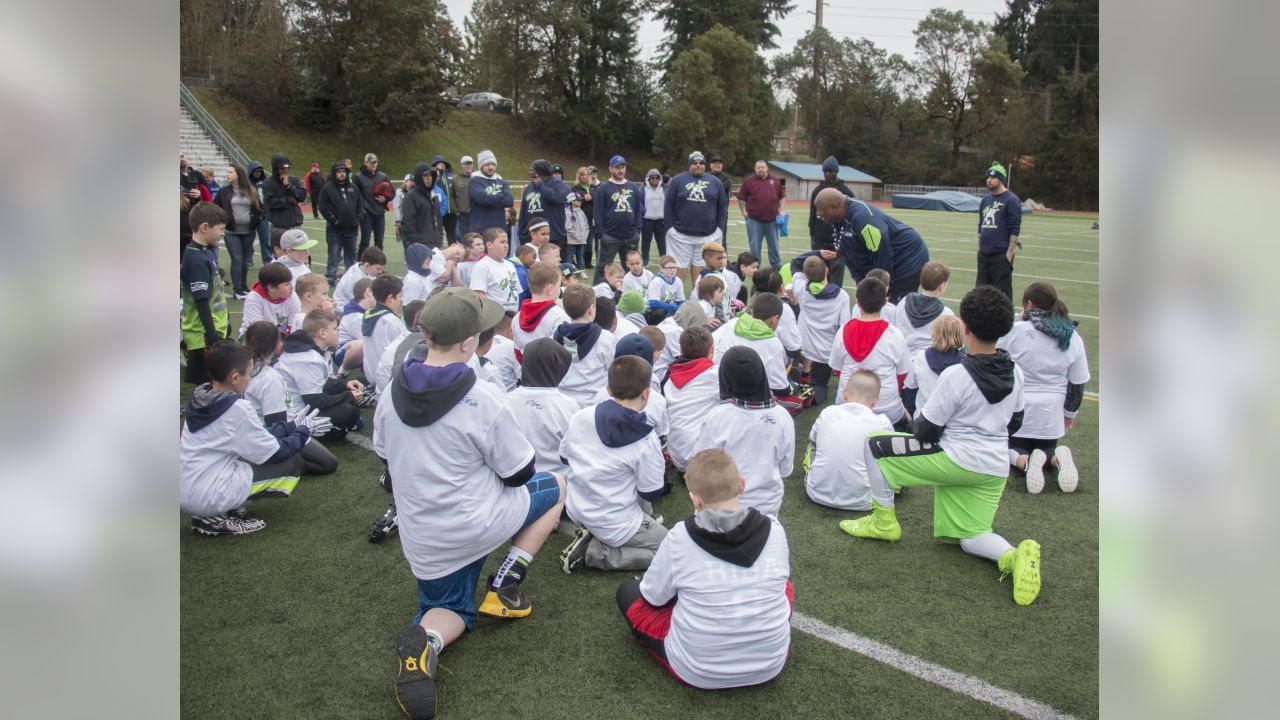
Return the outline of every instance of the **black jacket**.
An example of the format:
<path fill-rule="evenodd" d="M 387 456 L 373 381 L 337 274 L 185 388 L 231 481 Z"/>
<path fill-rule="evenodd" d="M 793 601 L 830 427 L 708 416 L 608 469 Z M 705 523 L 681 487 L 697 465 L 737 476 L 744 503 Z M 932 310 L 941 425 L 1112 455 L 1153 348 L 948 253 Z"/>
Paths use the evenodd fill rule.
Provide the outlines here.
<path fill-rule="evenodd" d="M 281 183 L 278 173 L 281 167 L 290 163 L 284 154 L 274 154 L 271 161 L 272 173 L 266 179 L 263 185 L 264 202 L 266 206 L 268 219 L 273 226 L 285 229 L 301 226 L 305 220 L 299 204 L 307 198 L 306 190 L 300 178 L 290 174 L 287 187 Z"/>
<path fill-rule="evenodd" d="M 443 231 L 439 202 L 433 193 L 431 188 L 424 183 L 422 174 L 432 169 L 427 163 L 420 163 L 414 167 L 412 188 L 405 196 L 402 203 L 401 237 L 405 245 L 419 243 L 438 249 L 442 247 Z"/>
<path fill-rule="evenodd" d="M 226 212 L 228 220 L 226 226 L 226 232 L 241 234 L 254 232 L 263 217 L 263 210 L 260 205 L 256 207 L 251 201 L 250 208 L 250 227 L 242 228 L 236 226 L 232 204 L 235 194 L 235 187 L 230 184 L 220 189 L 213 202 Z"/>
<path fill-rule="evenodd" d="M 842 182 L 838 181 L 833 185 L 824 180 L 816 186 L 811 194 L 808 225 L 812 250 L 834 250 L 833 230 L 831 226 L 817 217 L 815 204 L 817 195 L 822 189 L 833 187 L 839 191 L 847 197 L 853 197 L 852 191 Z"/>
<path fill-rule="evenodd" d="M 363 206 L 365 213 L 383 214 L 387 213 L 387 208 L 373 196 L 373 190 L 380 183 L 388 180 L 387 175 L 380 170 L 374 173 L 370 173 L 363 165 L 355 170 L 353 175 L 350 179 L 359 191 L 361 195 Z"/>
<path fill-rule="evenodd" d="M 335 230 L 346 231 L 353 231 L 359 228 L 359 219 L 364 205 L 362 195 L 349 178 L 340 184 L 337 180 L 338 169 L 346 170 L 342 163 L 334 163 L 329 179 L 319 190 L 318 211 Z"/>

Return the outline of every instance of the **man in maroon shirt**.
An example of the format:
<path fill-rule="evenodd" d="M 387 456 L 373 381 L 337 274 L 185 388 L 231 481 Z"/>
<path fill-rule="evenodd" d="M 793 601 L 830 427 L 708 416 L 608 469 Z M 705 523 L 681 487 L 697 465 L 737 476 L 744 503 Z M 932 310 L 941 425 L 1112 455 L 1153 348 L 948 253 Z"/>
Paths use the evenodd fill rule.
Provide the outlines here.
<path fill-rule="evenodd" d="M 737 194 L 739 208 L 745 217 L 750 250 L 757 257 L 761 257 L 761 240 L 763 235 L 768 238 L 768 252 L 771 266 L 776 268 L 781 266 L 778 244 L 778 231 L 776 221 L 784 195 L 784 189 L 779 179 L 769 173 L 765 160 L 756 160 L 754 174 L 745 179 Z"/>

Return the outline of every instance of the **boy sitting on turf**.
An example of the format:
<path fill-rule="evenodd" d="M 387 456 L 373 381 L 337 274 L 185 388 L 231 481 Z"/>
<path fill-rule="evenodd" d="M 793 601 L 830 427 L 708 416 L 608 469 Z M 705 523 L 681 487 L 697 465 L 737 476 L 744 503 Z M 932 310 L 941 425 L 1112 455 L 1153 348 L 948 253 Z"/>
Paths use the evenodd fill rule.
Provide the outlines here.
<path fill-rule="evenodd" d="M 568 462 L 571 472 L 566 508 L 571 519 L 583 526 L 560 555 L 563 572 L 572 573 L 586 567 L 608 570 L 646 569 L 666 534 L 666 529 L 641 507 L 640 500 L 652 502 L 664 494 L 664 464 L 659 440 L 644 410 L 650 394 L 651 365 L 638 358 L 627 356 L 613 360 L 608 369 L 608 391 L 612 399 L 579 411 L 570 419 L 559 453 Z"/>
<path fill-rule="evenodd" d="M 568 479 L 569 467 L 561 457 L 560 446 L 571 417 L 580 410 L 577 403 L 560 392 L 558 387 L 570 368 L 572 357 L 571 352 L 550 338 L 539 338 L 527 344 L 520 370 L 520 383 L 509 395 L 512 413 L 524 435 L 535 449 L 535 465 L 546 472 L 553 472 Z"/>
<path fill-rule="evenodd" d="M 415 578 L 420 609 L 412 624 L 403 628 L 395 638 L 399 661 L 395 686 L 397 702 L 411 719 L 434 718 L 436 707 L 436 671 L 440 652 L 473 626 L 477 613 L 497 618 L 526 618 L 533 605 L 521 591 L 530 563 L 558 521 L 564 498 L 564 480 L 550 473 L 535 473 L 534 450 L 520 433 L 494 431 L 517 426 L 506 397 L 477 378 L 467 364 L 477 347 L 480 333 L 494 327 L 503 316 L 502 306 L 465 288 L 447 288 L 432 296 L 420 314 L 419 326 L 426 340 L 426 358 L 409 357 L 395 368 L 389 387 L 375 412 L 375 450 L 386 459 L 394 478 L 402 549 Z M 488 554 L 510 541 L 510 548 L 488 583 L 483 601 L 477 609 L 474 592 Z"/>
<path fill-rule="evenodd" d="M 485 255 L 476 264 L 470 278 L 468 286 L 478 294 L 484 295 L 502 305 L 505 310 L 517 311 L 521 288 L 515 264 L 506 257 L 509 247 L 506 231 L 496 228 L 489 228 L 484 231 L 483 236 Z"/>
<path fill-rule="evenodd" d="M 760 292 L 753 297 L 749 311 L 729 321 L 714 332 L 715 346 L 715 363 L 722 364 L 725 353 L 733 347 L 741 346 L 749 348 L 758 355 L 765 369 L 768 386 L 775 395 L 790 395 L 790 383 L 787 378 L 785 350 L 775 333 L 783 313 L 783 303 L 777 295 L 769 292 Z"/>
<path fill-rule="evenodd" d="M 186 349 L 186 381 L 195 385 L 209 381 L 206 359 L 209 348 L 226 337 L 229 326 L 229 316 L 217 261 L 216 248 L 223 236 L 227 219 L 227 213 L 214 203 L 202 203 L 190 210 L 189 225 L 192 231 L 192 240 L 183 251 L 180 272 L 182 304 L 181 332 Z"/>
<path fill-rule="evenodd" d="M 522 352 L 529 343 L 538 338 L 550 337 L 560 325 L 569 321 L 569 317 L 558 301 L 560 289 L 561 276 L 557 266 L 540 262 L 534 264 L 529 270 L 529 281 L 531 296 L 520 308 L 517 319 L 512 328 L 512 339 L 517 351 Z"/>
<path fill-rule="evenodd" d="M 401 307 L 402 280 L 392 274 L 383 274 L 374 279 L 371 288 L 375 303 L 362 317 L 361 332 L 363 343 L 363 353 L 362 368 L 367 382 L 373 391 L 380 390 L 376 386 L 376 371 L 383 352 L 398 337 L 408 329 L 396 313 Z"/>
<path fill-rule="evenodd" d="M 882 268 L 871 268 L 863 278 L 873 278 L 883 283 L 886 288 L 886 297 L 879 313 L 882 319 L 892 324 L 895 324 L 897 315 L 897 307 L 889 300 L 888 288 L 891 287 L 891 277 L 890 273 Z M 855 300 L 853 311 L 853 316 L 856 317 L 860 314 L 860 307 Z"/>
<path fill-rule="evenodd" d="M 637 332 L 648 340 L 653 350 L 652 357 L 653 372 L 654 376 L 651 380 L 651 387 L 656 395 L 661 395 L 661 379 L 665 374 L 670 361 L 676 354 L 675 348 L 668 350 L 668 342 L 678 343 L 679 334 L 684 331 L 677 318 L 674 323 L 678 326 L 671 334 L 672 340 L 668 340 L 668 328 L 661 325 L 642 328 Z M 666 363 L 659 365 L 663 358 L 667 359 Z M 659 435 L 664 437 L 666 433 L 664 429 Z M 638 355 L 647 359 L 650 359 L 642 355 Z"/>
<path fill-rule="evenodd" d="M 560 267 L 562 263 L 562 256 L 559 247 L 550 243 L 541 246 L 538 250 L 538 262 L 544 262 L 555 266 Z"/>
<path fill-rule="evenodd" d="M 382 354 L 372 382 L 374 386 L 384 390 L 390 380 L 397 355 L 403 360 L 406 349 L 422 341 L 419 333 L 407 329 L 392 340 Z M 418 314 L 425 305 L 425 301 L 416 300 L 402 305 L 403 319 L 407 328 L 415 327 Z M 478 363 L 472 368 L 478 371 Z"/>
<path fill-rule="evenodd" d="M 824 506 L 853 511 L 871 510 L 871 497 L 863 449 L 867 436 L 874 432 L 892 432 L 892 425 L 886 417 L 873 411 L 880 394 L 880 377 L 869 369 L 854 370 L 844 388 L 844 403 L 830 406 L 824 409 L 811 429 L 804 465 L 806 470 L 805 487 L 810 500 Z M 806 260 L 821 259 L 814 255 Z"/>
<path fill-rule="evenodd" d="M 338 335 L 339 347 L 335 355 L 335 364 L 343 374 L 363 365 L 363 341 L 361 335 L 361 328 L 364 312 L 374 306 L 375 302 L 372 293 L 372 278 L 365 277 L 356 282 L 352 289 L 352 297 L 341 309 Z"/>
<path fill-rule="evenodd" d="M 436 284 L 432 267 L 436 251 L 431 247 L 421 243 L 413 243 L 405 247 L 406 272 L 402 280 L 402 302 L 407 303 L 416 300 L 421 300 L 425 301 Z"/>
<path fill-rule="evenodd" d="M 960 362 L 964 356 L 963 349 L 964 345 L 963 326 L 959 318 L 952 314 L 939 316 L 932 324 L 933 346 L 912 354 L 910 371 L 904 382 L 902 398 L 907 411 L 914 417 L 920 408 L 926 405 L 941 374 L 945 369 Z"/>
<path fill-rule="evenodd" d="M 724 248 L 719 242 L 709 242 L 704 244 L 701 250 L 702 259 L 706 265 L 699 271 L 698 282 L 694 282 L 692 298 L 707 300 L 701 293 L 700 279 L 710 276 L 716 277 L 722 281 L 723 297 L 717 302 L 721 306 L 719 312 L 707 312 L 709 318 L 717 318 L 722 322 L 733 315 L 731 300 L 737 297 L 742 287 L 742 278 L 726 267 L 727 256 Z"/>
<path fill-rule="evenodd" d="M 752 297 L 764 293 L 776 295 L 783 304 L 783 310 L 780 314 L 775 330 L 776 335 L 788 358 L 799 357 L 801 352 L 801 340 L 795 311 L 787 294 L 789 290 L 780 272 L 772 268 L 757 270 L 753 280 Z"/>
<path fill-rule="evenodd" d="M 803 274 L 796 277 L 793 283 L 792 291 L 798 302 L 800 310 L 798 321 L 802 355 L 807 366 L 805 370 L 811 379 L 814 393 L 814 404 L 826 402 L 832 367 L 826 364 L 839 331 L 850 319 L 850 298 L 842 288 L 828 282 L 828 267 L 821 257 L 815 255 L 806 258 L 803 264 Z"/>
<path fill-rule="evenodd" d="M 615 262 L 609 262 L 603 269 L 604 280 L 593 288 L 598 297 L 607 297 L 616 301 L 620 296 L 623 290 L 624 272 L 621 265 Z"/>
<path fill-rule="evenodd" d="M 669 431 L 666 402 L 659 389 L 653 386 L 653 378 L 652 365 L 662 350 L 654 350 L 653 339 L 664 340 L 661 332 L 650 325 L 639 332 L 616 341 L 614 359 L 627 356 L 639 357 L 651 366 L 650 381 L 651 392 L 642 409 L 653 426 L 661 444 Z M 611 396 L 607 387 L 603 387 L 596 395 L 595 400 L 596 405 L 610 400 Z"/>
<path fill-rule="evenodd" d="M 360 263 L 346 270 L 335 286 L 333 298 L 337 307 L 344 307 L 353 297 L 358 298 L 359 294 L 355 292 L 355 285 L 361 280 L 367 278 L 371 279 L 381 275 L 388 261 L 383 250 L 375 245 L 369 245 L 361 255 Z"/>
<path fill-rule="evenodd" d="M 244 343 L 251 351 L 253 360 L 250 383 L 244 394 L 266 427 L 289 419 L 289 406 L 285 378 L 273 364 L 280 351 L 282 342 L 274 325 L 266 321 L 259 321 L 250 326 L 245 334 Z M 310 475 L 333 473 L 337 467 L 337 458 L 314 437 L 305 444 L 300 452 L 303 462 L 303 473 Z"/>
<path fill-rule="evenodd" d="M 693 448 L 695 453 L 710 448 L 724 448 L 740 465 L 747 484 L 742 494 L 742 503 L 776 519 L 782 504 L 784 489 L 783 480 L 794 470 L 795 434 L 794 422 L 788 412 L 776 402 L 768 384 L 763 364 L 757 354 L 747 347 L 732 347 L 724 354 L 719 364 L 718 379 L 720 399 L 726 401 L 712 407 L 705 415 L 701 430 Z"/>
<path fill-rule="evenodd" d="M 903 432 L 910 426 L 900 393 L 911 364 L 901 332 L 880 317 L 879 312 L 886 300 L 884 283 L 868 276 L 857 285 L 856 296 L 862 313 L 844 325 L 840 336 L 831 348 L 828 363 L 832 370 L 840 374 L 839 388 L 836 403 L 841 403 L 850 372 L 860 368 L 867 368 L 877 373 L 881 380 L 881 394 L 874 411 L 886 415 L 895 428 Z"/>
<path fill-rule="evenodd" d="M 708 317 L 708 325 L 713 329 L 723 324 L 730 316 L 726 309 L 724 300 L 726 296 L 725 286 L 721 278 L 715 275 L 705 275 L 696 282 L 694 295 L 697 303 Z"/>
<path fill-rule="evenodd" d="M 647 309 L 660 308 L 666 311 L 668 317 L 673 315 L 686 298 L 682 279 L 677 276 L 676 260 L 671 255 L 664 255 L 659 260 L 660 274 L 652 280 L 645 293 Z"/>
<path fill-rule="evenodd" d="M 635 638 L 679 680 L 694 687 L 711 690 L 758 685 L 770 681 L 782 671 L 789 653 L 790 623 L 794 594 L 790 580 L 789 549 L 784 529 L 778 522 L 739 502 L 745 482 L 731 456 L 723 450 L 705 450 L 691 459 L 686 478 L 695 515 L 673 526 L 643 577 L 625 580 L 616 593 L 618 607 Z"/>
<path fill-rule="evenodd" d="M 294 279 L 288 268 L 279 262 L 265 263 L 260 269 L 257 281 L 244 301 L 242 311 L 242 322 L 237 336 L 242 338 L 250 325 L 259 321 L 270 321 L 276 326 L 282 338 L 292 331 L 290 324 L 301 306 L 300 300 L 294 291 Z"/>
<path fill-rule="evenodd" d="M 520 362 L 516 357 L 514 343 L 512 339 L 515 313 L 511 311 L 505 311 L 504 316 L 495 330 L 492 347 L 485 355 L 486 359 L 493 364 L 493 371 L 505 391 L 509 392 L 516 388 L 520 375 Z"/>
<path fill-rule="evenodd" d="M 909 293 L 901 299 L 895 314 L 889 321 L 904 334 L 909 354 L 914 354 L 933 345 L 931 326 L 939 318 L 945 316 L 954 316 L 953 311 L 942 303 L 941 299 L 948 288 L 949 268 L 941 262 L 929 261 L 923 266 L 920 276 L 921 291 Z"/>
<path fill-rule="evenodd" d="M 298 298 L 299 310 L 291 317 L 288 331 L 292 332 L 302 328 L 306 315 L 313 310 L 322 309 L 333 312 L 332 302 L 328 296 L 329 286 L 328 280 L 321 274 L 315 273 L 309 273 L 298 279 L 294 287 L 294 295 Z"/>
<path fill-rule="evenodd" d="M 718 374 L 712 358 L 714 352 L 711 332 L 705 326 L 694 326 L 683 331 L 680 340 L 680 353 L 669 366 L 669 371 L 662 382 L 662 391 L 667 403 L 669 430 L 667 437 L 667 451 L 673 465 L 683 473 L 686 468 L 708 412 L 720 402 Z"/>
<path fill-rule="evenodd" d="M 518 247 L 515 252 L 516 261 L 515 266 L 521 286 L 521 291 L 517 302 L 522 304 L 532 296 L 528 276 L 528 271 L 537 260 L 537 249 L 528 244 L 523 244 Z"/>
<path fill-rule="evenodd" d="M 625 262 L 627 271 L 624 275 L 622 285 L 622 292 L 634 291 L 643 295 L 648 289 L 654 278 L 654 274 L 645 267 L 640 252 L 633 249 L 626 252 Z"/>
<path fill-rule="evenodd" d="M 584 408 L 593 406 L 596 391 L 606 380 L 609 364 L 614 354 L 615 339 L 612 333 L 604 330 L 594 323 L 595 309 L 595 295 L 589 286 L 582 285 L 572 285 L 565 288 L 563 301 L 564 311 L 572 320 L 555 328 L 552 338 L 572 352 L 572 365 L 560 386 L 561 391 Z"/>
<path fill-rule="evenodd" d="M 358 406 L 365 389 L 359 382 L 340 375 L 330 375 L 328 353 L 337 346 L 337 318 L 329 310 L 317 309 L 308 314 L 301 328 L 287 337 L 284 342 L 284 351 L 277 362 L 277 368 L 283 377 L 290 400 L 290 407 L 294 414 L 318 408 L 321 416 L 330 418 L 333 428 L 326 437 L 337 439 L 344 437 L 348 431 L 357 429 L 363 425 Z"/>
<path fill-rule="evenodd" d="M 206 357 L 211 382 L 196 387 L 187 405 L 180 440 L 180 507 L 192 516 L 192 530 L 207 535 L 244 534 L 264 529 L 265 522 L 246 513 L 242 506 L 249 497 L 288 494 L 296 484 L 304 463 L 298 454 L 311 435 L 309 428 L 285 421 L 268 428 L 263 426 L 251 404 L 242 397 L 251 380 L 252 356 L 246 346 L 230 341 L 222 341 L 210 348 Z"/>
<path fill-rule="evenodd" d="M 617 303 L 616 311 L 618 316 L 616 328 L 614 332 L 616 336 L 620 337 L 639 331 L 639 329 L 648 325 L 645 315 L 645 303 L 642 291 L 627 290 L 621 295 Z"/>
<path fill-rule="evenodd" d="M 484 256 L 484 246 L 482 237 L 479 233 L 469 232 L 463 235 L 459 244 L 463 252 L 463 256 L 457 261 L 458 278 L 461 282 L 454 287 L 470 287 L 470 278 L 476 264 Z"/>
<path fill-rule="evenodd" d="M 738 276 L 740 281 L 738 294 L 730 298 L 731 304 L 736 302 L 738 309 L 744 308 L 749 299 L 746 279 L 754 277 L 754 273 L 759 269 L 759 260 L 749 250 L 739 253 L 736 262 L 728 263 L 726 267 L 729 271 Z"/>
<path fill-rule="evenodd" d="M 1023 540 L 1016 549 L 1003 537 L 993 532 L 992 525 L 1008 475 L 1008 436 L 1021 427 L 1024 406 L 1022 373 L 1005 350 L 996 348 L 996 342 L 1010 330 L 1013 321 L 1009 298 L 992 286 L 980 286 L 966 293 L 959 310 L 968 354 L 960 364 L 944 370 L 931 397 L 916 418 L 913 435 L 891 434 L 870 437 L 865 448 L 873 505 L 871 514 L 855 520 L 840 521 L 840 529 L 853 536 L 896 542 L 902 535 L 894 510 L 894 490 L 910 486 L 934 486 L 934 536 L 957 539 L 964 552 L 996 562 L 1002 576 L 1013 575 L 1013 598 L 1018 605 L 1030 605 L 1040 593 L 1040 546 L 1032 539 Z"/>
<path fill-rule="evenodd" d="M 302 228 L 294 228 L 284 232 L 280 237 L 280 247 L 284 254 L 277 260 L 289 269 L 295 282 L 300 277 L 311 272 L 309 249 L 315 246 L 318 240 L 310 239 Z"/>

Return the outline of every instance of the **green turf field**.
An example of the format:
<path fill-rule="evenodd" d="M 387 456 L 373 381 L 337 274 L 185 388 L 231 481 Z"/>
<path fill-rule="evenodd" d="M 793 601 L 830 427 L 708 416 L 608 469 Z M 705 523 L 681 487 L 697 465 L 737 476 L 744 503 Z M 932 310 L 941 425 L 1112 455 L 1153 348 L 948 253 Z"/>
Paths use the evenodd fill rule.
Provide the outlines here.
<path fill-rule="evenodd" d="M 382 466 L 370 452 L 345 440 L 331 445 L 341 464 L 336 475 L 304 479 L 293 498 L 250 503 L 269 526 L 253 536 L 209 538 L 191 534 L 186 515 L 177 517 L 182 576 L 182 708 L 184 716 L 399 718 L 391 687 L 395 664 L 392 636 L 418 609 L 415 587 L 395 538 L 370 546 L 364 532 L 385 507 L 387 497 L 375 483 Z M 1071 445 L 1082 474 L 1078 492 L 1063 496 L 1050 479 L 1042 496 L 1028 496 L 1019 476 L 1011 479 L 994 526 L 1013 543 L 1030 536 L 1043 545 L 1044 590 L 1034 606 L 1014 606 L 1009 583 L 998 583 L 995 566 L 931 538 L 932 501 L 928 489 L 909 489 L 898 502 L 904 537 L 895 545 L 850 539 L 835 527 L 848 514 L 809 503 L 799 468 L 789 479 L 781 518 L 790 539 L 797 612 L 1077 717 L 1098 715 L 1097 398 L 1089 397 L 1065 443 Z M 882 664 L 811 635 L 794 630 L 790 661 L 777 681 L 765 687 L 718 693 L 695 691 L 676 683 L 631 639 L 614 606 L 613 591 L 625 575 L 591 571 L 571 577 L 559 572 L 556 555 L 569 538 L 554 534 L 532 567 L 526 589 L 536 605 L 531 618 L 505 622 L 480 618 L 474 632 L 444 652 L 440 680 L 440 718 L 569 717 L 653 718 L 678 714 L 714 718 L 774 717 L 977 718 L 1018 716 Z M 1037 214 L 1024 218 L 1024 249 L 1015 266 L 1015 295 L 1029 282 L 1049 278 L 1079 321 L 1094 376 L 1088 389 L 1098 391 L 1098 238 L 1090 217 Z M 968 214 L 898 211 L 893 214 L 921 230 L 933 256 L 954 268 L 948 297 L 958 300 L 973 283 L 976 216 Z M 689 500 L 677 489 L 656 505 L 670 523 L 689 515 Z M 797 417 L 798 458 L 819 408 Z M 728 239 L 731 255 L 747 247 L 743 225 L 733 225 Z M 402 256 L 389 231 L 387 247 L 393 273 L 403 273 Z M 799 253 L 808 240 L 784 239 L 784 253 Z M 803 229 L 806 209 L 793 206 L 793 228 Z M 323 242 L 323 226 L 308 217 L 307 230 Z M 231 300 L 233 333 L 239 326 L 238 302 Z M 323 270 L 322 246 L 313 267 Z"/>

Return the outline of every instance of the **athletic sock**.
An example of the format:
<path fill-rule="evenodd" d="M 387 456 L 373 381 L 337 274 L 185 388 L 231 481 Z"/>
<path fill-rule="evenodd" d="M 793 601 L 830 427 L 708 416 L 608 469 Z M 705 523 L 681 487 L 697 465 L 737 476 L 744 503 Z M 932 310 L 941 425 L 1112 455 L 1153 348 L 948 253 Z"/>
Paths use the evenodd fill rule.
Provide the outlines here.
<path fill-rule="evenodd" d="M 436 631 L 432 629 L 425 629 L 427 640 L 437 654 L 443 650 L 445 644 L 442 636 Z"/>
<path fill-rule="evenodd" d="M 872 497 L 883 507 L 891 509 L 894 505 L 894 493 L 888 486 L 887 481 L 880 468 L 868 442 L 864 446 L 864 456 Z"/>
<path fill-rule="evenodd" d="M 509 584 L 516 584 L 521 583 L 533 558 L 533 556 L 512 545 L 504 561 L 500 565 L 491 583 L 491 588 L 497 590 Z"/>
<path fill-rule="evenodd" d="M 1000 560 L 1005 554 L 1014 550 L 1013 546 L 1003 537 L 993 532 L 988 532 L 974 537 L 960 540 L 960 546 L 966 553 L 994 561 L 999 564 Z"/>
<path fill-rule="evenodd" d="M 1020 454 L 1018 450 L 1011 448 L 1008 451 L 1009 462 L 1010 466 L 1017 468 L 1017 463 L 1016 461 Z"/>

